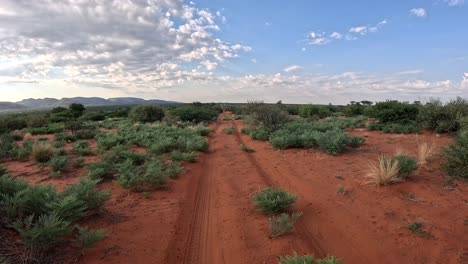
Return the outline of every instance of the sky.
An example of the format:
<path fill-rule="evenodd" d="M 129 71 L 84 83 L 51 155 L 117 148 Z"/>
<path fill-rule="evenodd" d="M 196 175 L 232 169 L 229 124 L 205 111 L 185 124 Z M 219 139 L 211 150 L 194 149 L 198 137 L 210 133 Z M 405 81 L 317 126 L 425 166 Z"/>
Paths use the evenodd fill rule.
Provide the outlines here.
<path fill-rule="evenodd" d="M 379 101 L 390 99 L 409 101 L 439 98 L 443 100 L 468 95 L 468 1 L 460 0 L 313 0 L 278 1 L 274 0 L 198 0 L 0 0 L 0 101 L 18 101 L 25 98 L 91 96 L 104 97 L 135 97 L 192 102 L 244 102 L 255 99 L 269 102 L 339 104 L 364 100 Z"/>

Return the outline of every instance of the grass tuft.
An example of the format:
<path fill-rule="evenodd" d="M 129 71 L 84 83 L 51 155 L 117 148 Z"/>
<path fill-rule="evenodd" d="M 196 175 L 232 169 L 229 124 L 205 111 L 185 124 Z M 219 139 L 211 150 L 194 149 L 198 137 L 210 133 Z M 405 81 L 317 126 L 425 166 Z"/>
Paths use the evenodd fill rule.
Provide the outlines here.
<path fill-rule="evenodd" d="M 300 213 L 293 213 L 290 215 L 286 213 L 282 213 L 280 216 L 271 218 L 269 220 L 269 226 L 270 232 L 272 237 L 277 237 L 291 233 L 294 229 L 294 226 L 296 222 L 302 215 L 302 213 L 298 212 Z"/>
<path fill-rule="evenodd" d="M 398 161 L 392 159 L 383 155 L 379 157 L 378 162 L 371 162 L 368 169 L 367 174 L 368 182 L 377 185 L 386 185 L 403 181 L 399 176 L 399 172 Z"/>

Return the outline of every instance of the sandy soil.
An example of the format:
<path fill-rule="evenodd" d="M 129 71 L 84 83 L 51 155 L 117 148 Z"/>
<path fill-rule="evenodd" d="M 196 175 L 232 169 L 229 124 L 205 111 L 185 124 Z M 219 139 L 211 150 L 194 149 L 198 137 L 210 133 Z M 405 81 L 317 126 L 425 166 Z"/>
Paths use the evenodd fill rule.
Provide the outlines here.
<path fill-rule="evenodd" d="M 245 135 L 241 135 L 242 121 L 223 121 L 213 124 L 214 132 L 208 137 L 210 144 L 208 152 L 200 155 L 197 163 L 186 165 L 184 173 L 160 190 L 150 194 L 132 193 L 111 182 L 103 183 L 100 188 L 111 190 L 112 196 L 103 213 L 89 219 L 81 224 L 107 229 L 108 237 L 86 252 L 79 263 L 277 263 L 277 256 L 296 253 L 315 254 L 318 258 L 333 254 L 348 263 L 468 263 L 468 188 L 465 182 L 446 183 L 440 165 L 442 159 L 436 156 L 428 165 L 403 183 L 382 187 L 365 184 L 365 174 L 369 161 L 374 160 L 382 153 L 391 155 L 401 148 L 409 156 L 416 156 L 417 141 L 426 141 L 441 147 L 452 143 L 452 138 L 428 133 L 413 135 L 383 134 L 376 132 L 354 130 L 349 134 L 365 136 L 367 144 L 338 156 L 330 156 L 318 151 L 300 150 L 276 151 L 268 142 L 254 141 Z M 274 239 L 269 237 L 268 217 L 256 211 L 252 203 L 253 194 L 268 186 L 280 187 L 298 196 L 298 201 L 292 210 L 304 213 L 292 234 Z M 56 184 L 60 188 L 78 180 L 80 171 L 73 172 L 71 177 L 47 180 L 48 173 L 29 162 L 7 162 L 7 166 L 13 174 L 34 183 L 42 182 Z M 420 220 L 432 238 L 420 237 L 407 229 L 407 224 Z M 256 153 L 246 153 L 239 148 L 240 143 L 254 149 Z M 235 126 L 235 132 L 231 135 L 224 133 L 223 128 Z M 344 195 L 337 193 L 340 187 L 345 189 Z"/>

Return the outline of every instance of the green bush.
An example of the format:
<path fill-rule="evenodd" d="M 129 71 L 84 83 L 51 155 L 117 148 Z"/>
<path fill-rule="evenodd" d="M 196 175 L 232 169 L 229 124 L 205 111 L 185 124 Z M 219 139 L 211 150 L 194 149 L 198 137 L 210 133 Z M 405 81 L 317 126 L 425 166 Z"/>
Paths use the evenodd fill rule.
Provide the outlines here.
<path fill-rule="evenodd" d="M 115 175 L 116 171 L 114 165 L 108 162 L 92 162 L 94 163 L 87 164 L 86 167 L 88 170 L 88 177 L 94 180 L 98 180 L 107 178 L 111 178 Z"/>
<path fill-rule="evenodd" d="M 69 186 L 63 191 L 62 196 L 69 196 L 76 197 L 80 200 L 84 202 L 84 204 L 88 210 L 95 210 L 100 209 L 109 198 L 111 194 L 107 191 L 98 191 L 97 186 L 100 180 L 82 179 L 77 183 Z"/>
<path fill-rule="evenodd" d="M 365 143 L 365 139 L 361 137 L 357 136 L 351 136 L 353 137 L 349 137 L 348 144 L 349 146 L 353 148 L 357 148 L 364 144 Z"/>
<path fill-rule="evenodd" d="M 254 197 L 254 203 L 258 208 L 258 210 L 270 215 L 282 212 L 290 207 L 297 199 L 297 197 L 285 191 L 280 189 L 271 188 L 267 188 L 258 193 Z"/>
<path fill-rule="evenodd" d="M 5 134 L 0 134 L 0 159 L 12 158 L 17 151 L 18 147 L 15 141 L 11 135 L 7 133 L 3 133 Z"/>
<path fill-rule="evenodd" d="M 74 226 L 77 228 L 78 232 L 76 236 L 77 240 L 78 241 L 81 248 L 89 248 L 93 247 L 96 243 L 106 237 L 106 233 L 104 229 L 92 230 L 91 230 L 86 227 Z"/>
<path fill-rule="evenodd" d="M 176 108 L 171 111 L 171 113 L 179 118 L 183 121 L 198 123 L 203 122 L 209 122 L 213 120 L 218 116 L 218 112 L 215 110 L 205 106 L 184 105 Z"/>
<path fill-rule="evenodd" d="M 383 123 L 403 123 L 412 122 L 417 120 L 419 110 L 418 105 L 414 104 L 410 104 L 405 102 L 391 101 L 387 101 L 383 102 L 379 102 L 369 108 L 366 114 L 370 117 L 377 118 Z"/>
<path fill-rule="evenodd" d="M 398 173 L 400 177 L 405 177 L 412 173 L 412 172 L 417 170 L 417 160 L 413 158 L 409 157 L 405 155 L 398 155 L 392 158 L 394 161 L 398 161 Z"/>
<path fill-rule="evenodd" d="M 249 134 L 252 139 L 257 140 L 265 141 L 268 140 L 270 134 L 267 129 L 260 127 L 255 128 L 251 129 Z"/>
<path fill-rule="evenodd" d="M 22 141 L 24 139 L 24 135 L 21 133 L 11 133 L 11 138 L 12 136 L 13 140 L 18 141 Z"/>
<path fill-rule="evenodd" d="M 324 118 L 332 115 L 332 113 L 328 107 L 327 106 L 313 105 L 304 105 L 299 108 L 299 115 L 304 118 Z"/>
<path fill-rule="evenodd" d="M 75 196 L 68 195 L 70 196 L 63 196 L 54 201 L 49 202 L 47 205 L 50 211 L 51 211 L 55 214 L 62 219 L 73 222 L 73 221 L 77 221 L 85 217 L 86 213 L 86 207 L 84 201 L 80 200 Z"/>
<path fill-rule="evenodd" d="M 230 135 L 234 133 L 234 127 L 232 126 L 228 127 L 223 129 L 223 130 L 226 134 Z"/>
<path fill-rule="evenodd" d="M 192 151 L 190 152 L 183 152 L 176 150 L 175 150 L 171 152 L 171 156 L 172 160 L 177 161 L 184 161 L 191 162 L 191 163 L 195 162 L 198 156 L 198 154 L 197 153 Z"/>
<path fill-rule="evenodd" d="M 280 216 L 271 218 L 269 220 L 269 226 L 270 232 L 272 237 L 276 237 L 291 233 L 293 231 L 295 223 L 302 215 L 302 213 L 294 213 L 290 215 L 286 213 L 282 213 Z"/>
<path fill-rule="evenodd" d="M 84 167 L 84 163 L 85 161 L 83 157 L 81 156 L 79 157 L 73 161 L 72 166 L 75 168 L 79 168 Z"/>
<path fill-rule="evenodd" d="M 48 119 L 45 115 L 39 114 L 32 114 L 28 116 L 26 120 L 27 124 L 27 126 L 31 128 L 35 128 L 44 127 L 48 125 Z"/>
<path fill-rule="evenodd" d="M 445 149 L 444 154 L 446 161 L 444 167 L 448 174 L 450 176 L 463 179 L 468 179 L 468 131 L 461 131 L 457 137 L 455 143 L 451 145 Z"/>
<path fill-rule="evenodd" d="M 89 129 L 84 129 L 86 130 L 81 130 L 76 132 L 75 135 L 77 139 L 81 140 L 90 139 L 94 139 L 97 133 L 97 130 Z"/>
<path fill-rule="evenodd" d="M 325 259 L 317 259 L 312 255 L 307 255 L 299 256 L 296 252 L 293 256 L 289 256 L 279 257 L 279 264 L 338 264 L 343 263 L 337 258 L 332 256 L 324 258 Z"/>
<path fill-rule="evenodd" d="M 65 236 L 70 234 L 72 230 L 70 226 L 70 222 L 64 220 L 55 214 L 43 214 L 36 218 L 34 215 L 31 215 L 20 222 L 15 223 L 14 228 L 20 235 L 24 243 L 29 247 L 37 249 L 46 250 L 62 241 Z"/>
<path fill-rule="evenodd" d="M 53 171 L 56 172 L 62 172 L 64 171 L 66 167 L 68 162 L 68 158 L 65 156 L 55 156 L 51 158 L 49 162 L 49 166 L 51 166 Z"/>
<path fill-rule="evenodd" d="M 426 129 L 433 130 L 439 133 L 449 133 L 456 132 L 461 129 L 463 121 L 468 115 L 468 100 L 459 97 L 454 100 L 452 100 L 448 103 L 444 105 L 441 101 L 437 100 L 432 100 L 425 104 L 420 107 L 420 111 L 418 116 L 418 120 Z"/>
<path fill-rule="evenodd" d="M 283 110 L 279 107 L 275 105 L 259 105 L 255 110 L 252 115 L 253 119 L 253 126 L 258 128 L 262 128 L 269 132 L 272 132 L 277 130 L 284 126 L 289 120 L 289 114 Z"/>
<path fill-rule="evenodd" d="M 131 109 L 129 113 L 129 118 L 132 122 L 149 123 L 160 121 L 163 119 L 165 114 L 163 109 L 160 107 L 156 105 L 140 105 Z"/>
<path fill-rule="evenodd" d="M 325 132 L 317 134 L 315 139 L 319 148 L 323 151 L 327 153 L 332 155 L 336 155 L 342 152 L 350 140 L 348 134 L 342 130 L 329 130 Z"/>
<path fill-rule="evenodd" d="M 73 146 L 73 152 L 77 153 L 81 155 L 87 156 L 92 154 L 92 152 L 89 148 L 89 143 L 86 141 L 77 141 Z"/>
<path fill-rule="evenodd" d="M 123 187 L 138 191 L 153 190 L 158 188 L 167 183 L 168 176 L 169 177 L 167 169 L 163 162 L 156 160 L 149 161 L 145 166 L 135 166 L 131 160 L 127 160 L 120 165 L 118 181 Z"/>

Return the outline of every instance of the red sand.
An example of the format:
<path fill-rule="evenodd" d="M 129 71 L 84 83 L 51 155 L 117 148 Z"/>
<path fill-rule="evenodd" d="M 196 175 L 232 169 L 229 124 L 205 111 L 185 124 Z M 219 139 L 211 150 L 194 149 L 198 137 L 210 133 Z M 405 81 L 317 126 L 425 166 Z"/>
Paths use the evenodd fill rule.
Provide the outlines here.
<path fill-rule="evenodd" d="M 298 150 L 276 151 L 268 142 L 254 141 L 239 132 L 242 126 L 242 121 L 219 121 L 213 125 L 214 131 L 209 137 L 210 145 L 208 153 L 200 155 L 197 163 L 185 165 L 185 173 L 162 189 L 148 195 L 130 192 L 111 182 L 103 183 L 100 188 L 112 190 L 112 197 L 105 207 L 105 212 L 82 223 L 93 228 L 105 228 L 109 236 L 86 252 L 80 263 L 271 263 L 277 263 L 277 255 L 310 253 L 320 257 L 333 254 L 348 263 L 468 263 L 468 199 L 466 183 L 455 181 L 454 186 L 446 185 L 440 165 L 441 157 L 434 157 L 433 162 L 403 183 L 382 187 L 377 187 L 365 184 L 365 171 L 370 160 L 375 161 L 380 153 L 392 155 L 400 147 L 409 155 L 416 156 L 417 139 L 445 147 L 452 142 L 452 138 L 426 133 L 419 135 L 400 135 L 366 131 L 350 131 L 352 135 L 366 136 L 366 145 L 337 156 L 330 156 L 318 151 Z M 298 201 L 292 211 L 298 211 L 304 213 L 292 234 L 273 239 L 269 237 L 268 217 L 256 211 L 252 203 L 252 194 L 268 186 L 280 187 L 298 196 Z M 38 182 L 49 174 L 40 170 L 30 163 L 7 162 L 7 166 L 14 175 L 23 177 L 32 182 Z M 417 220 L 424 223 L 424 228 L 433 238 L 423 238 L 408 230 L 407 225 Z M 61 186 L 77 181 L 78 176 L 43 181 Z M 224 134 L 223 129 L 232 125 L 237 129 L 233 135 Z M 239 148 L 240 143 L 254 149 L 256 153 L 246 153 Z M 345 188 L 347 194 L 343 195 L 337 193 L 340 186 Z"/>

